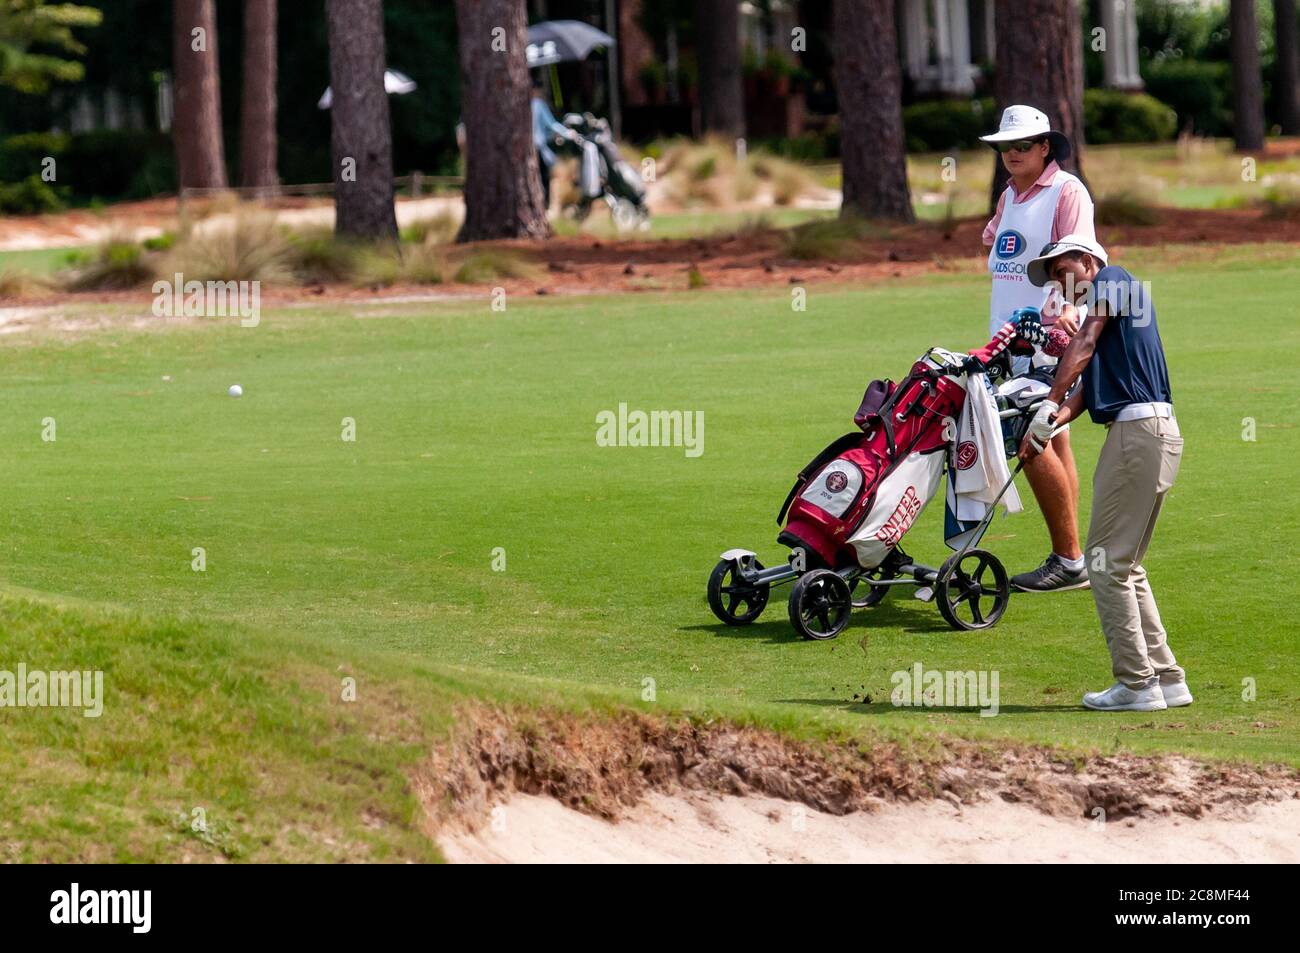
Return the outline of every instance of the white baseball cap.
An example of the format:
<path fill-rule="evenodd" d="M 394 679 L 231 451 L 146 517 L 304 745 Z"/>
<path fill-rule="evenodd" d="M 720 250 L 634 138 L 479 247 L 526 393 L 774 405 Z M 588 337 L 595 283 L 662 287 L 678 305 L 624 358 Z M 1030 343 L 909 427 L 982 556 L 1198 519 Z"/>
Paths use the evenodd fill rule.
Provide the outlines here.
<path fill-rule="evenodd" d="M 1094 240 L 1078 234 L 1071 234 L 1044 246 L 1036 257 L 1027 264 L 1027 276 L 1032 284 L 1039 287 L 1046 285 L 1050 280 L 1049 267 L 1051 261 L 1062 254 L 1070 252 L 1085 252 L 1100 261 L 1103 267 L 1108 264 L 1108 258 L 1104 248 Z"/>
<path fill-rule="evenodd" d="M 1068 158 L 1071 154 L 1072 150 L 1069 140 L 1063 133 L 1051 129 L 1050 121 L 1044 112 L 1030 106 L 1020 104 L 1008 106 L 1002 113 L 998 131 L 979 138 L 994 147 L 1000 142 L 1013 141 L 1046 137 L 1052 141 L 1054 148 L 1054 159 L 1061 160 Z"/>

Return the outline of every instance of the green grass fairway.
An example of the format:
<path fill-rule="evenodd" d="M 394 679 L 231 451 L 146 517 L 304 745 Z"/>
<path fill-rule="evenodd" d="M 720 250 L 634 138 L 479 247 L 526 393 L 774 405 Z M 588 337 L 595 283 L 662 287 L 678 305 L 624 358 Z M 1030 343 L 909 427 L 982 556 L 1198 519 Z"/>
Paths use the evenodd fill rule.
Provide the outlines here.
<path fill-rule="evenodd" d="M 35 275 L 49 275 L 67 266 L 70 258 L 83 249 L 70 247 L 56 247 L 58 248 L 0 251 L 0 272 L 11 270 L 15 272 L 23 271 Z"/>
<path fill-rule="evenodd" d="M 637 703 L 653 678 L 658 706 L 750 718 L 805 734 L 966 735 L 1078 746 L 1299 763 L 1295 631 L 1298 393 L 1288 359 L 1300 351 L 1293 307 L 1300 255 L 1274 247 L 1183 266 L 1179 252 L 1130 259 L 1154 290 L 1187 454 L 1147 563 L 1172 642 L 1198 700 L 1193 707 L 1150 715 L 1103 715 L 1078 708 L 1080 693 L 1110 684 L 1108 659 L 1088 592 L 1015 598 L 1001 624 L 981 634 L 949 631 L 934 608 L 897 591 L 832 643 L 803 643 L 790 630 L 780 588 L 759 623 L 739 630 L 716 623 L 703 600 L 706 577 L 723 548 L 751 546 L 769 565 L 783 558 L 773 518 L 796 470 L 830 439 L 844 432 L 868 379 L 900 376 L 930 344 L 967 349 L 984 342 L 986 280 L 961 275 L 892 282 L 861 290 L 810 288 L 806 313 L 792 312 L 789 289 L 510 300 L 503 314 L 483 300 L 269 311 L 255 330 L 227 320 L 165 329 L 7 335 L 0 356 L 3 515 L 0 519 L 0 668 L 104 669 L 105 714 L 97 720 L 52 710 L 0 709 L 0 761 L 22 819 L 0 822 L 0 844 L 31 838 L 16 857 L 77 856 L 76 838 L 97 830 L 106 840 L 101 859 L 169 857 L 215 849 L 236 857 L 424 857 L 405 825 L 414 806 L 401 781 L 461 694 Z M 918 662 L 931 669 L 999 671 L 1002 713 L 892 708 L 889 676 Z M 704 450 L 597 447 L 596 415 L 623 402 L 633 409 L 704 411 Z M 1027 489 L 1028 513 L 995 521 L 985 541 L 1014 572 L 1037 564 L 1049 545 Z M 929 562 L 943 559 L 940 500 L 908 535 L 908 551 Z M 1073 430 L 1084 483 L 1083 514 L 1102 429 L 1084 422 Z M 303 812 L 354 818 L 339 845 L 322 848 Z M 183 817 L 206 803 L 233 831 L 194 839 Z M 356 671 L 363 708 L 339 707 L 336 679 Z M 341 440 L 344 417 L 356 420 L 356 442 Z M 206 550 L 206 572 L 191 570 L 194 547 Z M 377 833 L 354 819 L 367 811 L 379 819 Z M 42 440 L 44 418 L 53 418 L 57 440 Z"/>

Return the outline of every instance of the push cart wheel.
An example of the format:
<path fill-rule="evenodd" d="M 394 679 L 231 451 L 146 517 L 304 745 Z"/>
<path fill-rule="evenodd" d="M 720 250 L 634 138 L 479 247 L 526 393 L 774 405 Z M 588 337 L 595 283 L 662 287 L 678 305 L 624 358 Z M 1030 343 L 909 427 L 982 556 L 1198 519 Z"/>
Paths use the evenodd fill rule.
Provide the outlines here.
<path fill-rule="evenodd" d="M 960 630 L 976 630 L 991 627 L 1001 618 L 1009 602 L 1010 584 L 1005 568 L 993 554 L 980 549 L 972 549 L 963 554 L 954 554 L 941 567 L 935 587 L 935 601 L 942 616 L 952 628 Z"/>
<path fill-rule="evenodd" d="M 852 596 L 849 584 L 842 576 L 830 570 L 818 569 L 804 574 L 798 579 L 789 597 L 789 616 L 793 627 L 803 638 L 811 640 L 827 640 L 835 638 L 847 626 L 851 612 Z"/>
<path fill-rule="evenodd" d="M 759 617 L 768 602 L 770 586 L 766 583 L 756 585 L 748 582 L 740 574 L 738 560 L 729 559 L 720 561 L 710 575 L 707 591 L 708 603 L 715 616 L 726 624 L 736 626 L 750 624 Z M 746 568 L 759 571 L 764 568 L 756 558 L 747 557 Z"/>
<path fill-rule="evenodd" d="M 621 232 L 631 231 L 636 228 L 641 219 L 640 213 L 636 204 L 626 198 L 619 198 L 612 204 L 610 214 L 616 231 Z"/>
<path fill-rule="evenodd" d="M 854 579 L 850 585 L 852 597 L 852 607 L 856 609 L 872 607 L 883 600 L 891 587 L 884 585 L 874 585 L 873 582 L 896 578 L 896 573 L 881 566 L 869 571 Z"/>

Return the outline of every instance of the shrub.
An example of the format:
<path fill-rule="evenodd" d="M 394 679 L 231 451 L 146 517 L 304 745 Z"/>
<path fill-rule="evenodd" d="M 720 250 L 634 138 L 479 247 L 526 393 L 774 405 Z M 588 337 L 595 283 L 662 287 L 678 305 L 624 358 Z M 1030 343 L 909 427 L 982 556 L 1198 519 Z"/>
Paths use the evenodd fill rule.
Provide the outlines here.
<path fill-rule="evenodd" d="M 973 148 L 979 145 L 979 137 L 996 127 L 997 117 L 994 102 L 991 98 L 970 100 L 938 100 L 913 103 L 903 109 L 903 122 L 908 151 L 914 152 L 936 152 L 957 149 Z"/>
<path fill-rule="evenodd" d="M 349 243 L 336 240 L 329 228 L 315 231 L 293 234 L 288 237 L 287 262 L 291 273 L 297 281 L 308 284 L 321 284 L 335 282 L 352 282 L 357 276 L 359 267 L 357 248 Z"/>
<path fill-rule="evenodd" d="M 50 284 L 43 278 L 21 269 L 7 269 L 0 269 L 0 300 L 16 300 L 50 292 Z"/>
<path fill-rule="evenodd" d="M 797 198 L 814 186 L 813 176 L 801 165 L 775 156 L 760 153 L 752 155 L 746 165 L 756 177 L 770 182 L 774 204 L 783 206 L 792 204 Z"/>
<path fill-rule="evenodd" d="M 755 138 L 750 140 L 750 145 L 756 150 L 762 150 L 789 159 L 800 162 L 820 162 L 838 157 L 838 126 L 836 126 L 834 144 L 832 152 L 832 141 L 827 131 L 808 131 L 796 137 L 778 138 Z"/>
<path fill-rule="evenodd" d="M 810 222 L 789 229 L 785 234 L 782 252 L 789 257 L 804 260 L 819 260 L 840 258 L 852 253 L 857 242 L 870 239 L 884 237 L 890 234 L 889 227 L 861 218 L 851 216 Z"/>
<path fill-rule="evenodd" d="M 715 155 L 707 154 L 694 163 L 686 172 L 691 181 L 700 182 L 713 178 L 717 171 L 718 161 Z"/>
<path fill-rule="evenodd" d="M 64 204 L 60 193 L 66 194 L 66 189 L 57 189 L 41 179 L 39 175 L 32 174 L 18 182 L 8 184 L 0 183 L 0 213 L 22 215 L 55 212 L 63 208 Z"/>
<path fill-rule="evenodd" d="M 166 262 L 166 273 L 182 273 L 186 280 L 213 281 L 253 281 L 272 282 L 285 279 L 292 274 L 291 243 L 269 215 L 236 211 L 230 220 L 207 228 L 194 228 L 174 243 Z"/>
<path fill-rule="evenodd" d="M 432 216 L 414 221 L 401 230 L 400 237 L 402 242 L 410 244 L 433 243 L 437 244 L 450 242 L 454 238 L 459 226 L 457 218 L 446 211 Z"/>
<path fill-rule="evenodd" d="M 174 246 L 176 239 L 175 233 L 170 231 L 164 231 L 162 234 L 144 239 L 141 244 L 147 251 L 165 251 L 169 250 Z"/>
<path fill-rule="evenodd" d="M 123 290 L 136 287 L 152 281 L 158 272 L 153 261 L 135 241 L 121 233 L 112 233 L 99 243 L 91 253 L 88 261 L 72 270 L 65 283 L 69 290 L 88 291 Z"/>
<path fill-rule="evenodd" d="M 398 282 L 401 277 L 402 262 L 392 247 L 382 247 L 360 246 L 355 251 L 356 266 L 352 282 L 360 287 L 379 288 L 387 287 Z"/>
<path fill-rule="evenodd" d="M 402 276 L 405 281 L 416 284 L 440 284 L 443 280 L 443 261 L 431 245 L 425 244 L 404 250 L 402 262 Z"/>
<path fill-rule="evenodd" d="M 733 180 L 733 191 L 735 199 L 739 202 L 748 202 L 754 199 L 760 187 L 759 177 L 755 173 L 754 163 L 737 164 Z"/>
<path fill-rule="evenodd" d="M 1176 133 L 1178 120 L 1174 110 L 1150 95 L 1106 89 L 1088 89 L 1084 95 L 1084 114 L 1086 138 L 1089 144 L 1158 142 L 1172 139 Z"/>
<path fill-rule="evenodd" d="M 776 204 L 782 206 L 792 205 L 812 184 L 811 176 L 801 168 L 791 163 L 782 163 L 776 170 L 772 177 L 773 191 L 773 199 Z"/>
<path fill-rule="evenodd" d="M 67 183 L 69 194 L 83 200 L 95 198 L 141 198 L 162 191 L 174 190 L 176 185 L 174 156 L 170 138 L 160 133 L 129 130 L 102 130 L 78 134 L 34 133 L 11 136 L 0 142 L 0 181 L 15 181 L 43 171 L 43 160 L 48 156 L 56 159 L 57 182 Z"/>
<path fill-rule="evenodd" d="M 103 130 L 71 136 L 60 164 L 59 179 L 69 183 L 75 195 L 85 198 L 97 196 L 108 198 L 140 198 L 156 192 L 175 190 L 176 183 L 171 137 L 158 133 L 127 130 Z"/>
<path fill-rule="evenodd" d="M 1230 64 L 1223 62 L 1203 62 L 1184 59 L 1166 59 L 1148 64 L 1143 74 L 1147 92 L 1173 109 L 1177 116 L 1177 128 L 1205 136 L 1219 136 L 1227 134 L 1231 130 L 1230 112 L 1227 106 L 1227 92 L 1230 80 Z"/>
<path fill-rule="evenodd" d="M 471 254 L 460 263 L 454 275 L 454 280 L 460 283 L 479 284 L 502 278 L 523 278 L 531 276 L 534 270 L 530 264 L 518 256 L 498 250 L 485 250 Z"/>
<path fill-rule="evenodd" d="M 0 181 L 16 182 L 43 171 L 43 161 L 47 157 L 59 158 L 67 148 L 68 135 L 56 133 L 27 133 L 8 137 L 0 143 Z"/>
<path fill-rule="evenodd" d="M 1265 192 L 1259 203 L 1264 209 L 1267 218 L 1293 220 L 1300 218 L 1300 191 L 1293 186 L 1279 185 L 1273 185 L 1266 188 Z"/>
<path fill-rule="evenodd" d="M 1112 226 L 1130 225 L 1147 226 L 1157 224 L 1163 216 L 1160 209 L 1131 192 L 1125 191 L 1104 196 L 1095 203 L 1094 218 L 1097 225 Z"/>

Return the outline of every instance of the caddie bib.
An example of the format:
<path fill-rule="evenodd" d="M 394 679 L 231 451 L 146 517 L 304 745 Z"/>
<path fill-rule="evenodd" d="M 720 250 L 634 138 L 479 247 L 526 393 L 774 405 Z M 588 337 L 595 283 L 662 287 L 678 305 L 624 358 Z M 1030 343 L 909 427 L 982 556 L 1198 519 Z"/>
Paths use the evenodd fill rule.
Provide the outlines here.
<path fill-rule="evenodd" d="M 1051 185 L 1024 203 L 1016 203 L 1014 189 L 1008 185 L 999 227 L 989 254 L 988 265 L 992 281 L 989 334 L 993 334 L 1021 307 L 1043 307 L 1049 293 L 1047 289 L 1033 286 L 1027 275 L 1027 265 L 1050 241 L 1057 204 L 1064 184 L 1069 181 L 1079 181 L 1071 174 L 1059 169 Z"/>

